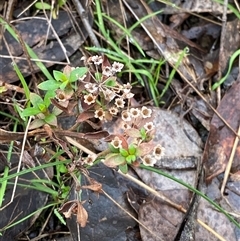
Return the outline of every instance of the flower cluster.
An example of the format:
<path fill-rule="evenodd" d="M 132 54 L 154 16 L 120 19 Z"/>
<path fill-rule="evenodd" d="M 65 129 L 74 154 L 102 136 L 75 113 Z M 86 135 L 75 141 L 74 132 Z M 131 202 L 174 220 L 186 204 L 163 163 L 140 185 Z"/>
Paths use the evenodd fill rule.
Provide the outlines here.
<path fill-rule="evenodd" d="M 155 128 L 152 119 L 152 109 L 145 106 L 141 108 L 130 108 L 127 110 L 123 110 L 121 114 L 122 122 L 121 129 L 118 134 L 114 135 L 110 143 L 111 153 L 106 156 L 104 162 L 106 165 L 111 166 L 118 165 L 120 168 L 129 164 L 134 165 L 138 165 L 139 161 L 141 160 L 143 164 L 148 166 L 152 166 L 156 164 L 157 160 L 161 159 L 164 154 L 165 149 L 159 144 L 154 143 L 153 139 L 154 135 Z M 124 134 L 120 135 L 121 131 Z"/>
<path fill-rule="evenodd" d="M 132 87 L 130 83 L 124 84 L 122 85 L 117 82 L 117 78 L 115 74 L 121 71 L 124 65 L 121 63 L 115 62 L 111 65 L 105 56 L 100 56 L 96 55 L 91 57 L 87 60 L 87 64 L 94 64 L 96 69 L 95 73 L 91 73 L 90 71 L 86 74 L 85 78 L 80 80 L 81 84 L 80 90 L 83 90 L 81 94 L 83 95 L 82 100 L 86 110 L 94 110 L 94 117 L 102 121 L 111 120 L 112 117 L 117 115 L 124 108 L 128 101 L 130 99 L 135 95 L 130 92 Z"/>
<path fill-rule="evenodd" d="M 152 165 L 156 164 L 157 160 L 161 159 L 164 155 L 165 149 L 161 144 L 159 144 L 155 146 L 153 150 L 152 154 L 148 154 L 142 157 L 142 161 L 144 165 L 149 166 L 154 166 Z"/>
<path fill-rule="evenodd" d="M 164 154 L 164 149 L 160 144 L 156 145 L 153 141 L 155 127 L 152 118 L 153 110 L 145 106 L 138 108 L 130 107 L 130 100 L 134 95 L 131 91 L 132 87 L 130 83 L 120 84 L 117 80 L 116 74 L 120 72 L 124 66 L 123 64 L 118 62 L 110 63 L 105 55 L 101 56 L 95 55 L 85 60 L 86 67 L 76 68 L 68 66 L 64 68 L 63 72 L 55 71 L 53 80 L 49 80 L 39 85 L 44 90 L 50 87 L 55 93 L 55 101 L 53 103 L 62 111 L 68 110 L 70 106 L 70 102 L 76 100 L 75 97 L 79 97 L 80 103 L 81 111 L 76 122 L 80 123 L 87 121 L 92 127 L 98 129 L 103 122 L 110 121 L 119 114 L 122 120 L 122 125 L 118 132 L 109 139 L 110 143 L 110 153 L 105 158 L 105 164 L 109 166 L 126 166 L 129 164 L 137 164 L 140 160 L 145 165 L 153 166 Z M 83 163 L 87 165 L 93 165 L 95 159 L 91 156 L 85 157 Z M 98 123 L 94 122 L 98 119 Z"/>

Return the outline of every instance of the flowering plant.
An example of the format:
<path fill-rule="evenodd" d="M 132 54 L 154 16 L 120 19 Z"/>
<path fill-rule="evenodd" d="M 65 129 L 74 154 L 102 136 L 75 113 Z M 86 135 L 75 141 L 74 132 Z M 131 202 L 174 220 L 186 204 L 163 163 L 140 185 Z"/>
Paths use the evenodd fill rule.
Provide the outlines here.
<path fill-rule="evenodd" d="M 132 87 L 130 83 L 120 84 L 115 74 L 120 72 L 124 66 L 122 63 L 115 62 L 111 65 L 106 56 L 100 56 L 96 55 L 84 60 L 86 67 L 74 68 L 67 65 L 62 72 L 58 71 L 53 71 L 54 79 L 45 81 L 38 85 L 38 89 L 47 91 L 43 100 L 36 94 L 32 94 L 31 104 L 34 106 L 26 108 L 23 112 L 24 116 L 36 115 L 37 119 L 33 123 L 32 127 L 39 127 L 46 123 L 56 128 L 57 126 L 57 116 L 64 111 L 69 113 L 70 109 L 69 106 L 71 102 L 80 103 L 81 110 L 75 124 L 86 122 L 91 125 L 94 129 L 99 129 L 104 122 L 110 121 L 119 114 L 122 120 L 122 125 L 117 134 L 111 134 L 104 140 L 109 143 L 108 153 L 101 157 L 105 165 L 112 167 L 118 166 L 122 171 L 126 173 L 128 169 L 128 165 L 133 165 L 138 166 L 141 161 L 145 165 L 152 166 L 164 155 L 164 149 L 160 144 L 156 145 L 153 140 L 155 128 L 152 119 L 152 109 L 145 106 L 138 108 L 131 107 L 131 100 L 134 95 L 131 91 Z M 90 166 L 93 165 L 96 160 L 97 155 L 90 155 L 83 159 L 83 163 Z M 54 108 L 49 108 L 52 103 Z"/>
<path fill-rule="evenodd" d="M 159 144 L 155 144 L 153 140 L 154 134 L 154 125 L 151 120 L 152 110 L 144 106 L 141 109 L 137 108 L 131 108 L 122 112 L 122 126 L 119 131 L 124 133 L 121 135 L 113 135 L 109 138 L 111 139 L 109 147 L 111 152 L 105 156 L 103 161 L 106 166 L 114 167 L 118 165 L 122 172 L 126 173 L 128 170 L 128 165 L 138 166 L 141 161 L 145 165 L 149 166 L 153 166 L 164 154 L 164 148 Z"/>

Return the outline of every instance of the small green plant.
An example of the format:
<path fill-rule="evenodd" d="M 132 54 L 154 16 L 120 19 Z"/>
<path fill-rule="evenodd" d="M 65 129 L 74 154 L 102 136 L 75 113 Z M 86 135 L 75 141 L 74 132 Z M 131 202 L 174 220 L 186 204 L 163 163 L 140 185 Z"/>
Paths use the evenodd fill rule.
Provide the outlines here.
<path fill-rule="evenodd" d="M 64 102 L 68 104 L 71 97 L 78 91 L 78 97 L 81 101 L 82 111 L 78 116 L 77 123 L 81 123 L 85 121 L 92 124 L 92 126 L 96 125 L 93 121 L 94 118 L 97 122 L 102 122 L 111 121 L 119 112 L 122 117 L 124 125 L 119 131 L 124 134 L 119 134 L 113 135 L 108 139 L 110 143 L 108 153 L 104 158 L 104 163 L 109 166 L 117 166 L 126 173 L 129 165 L 137 165 L 140 160 L 146 165 L 154 165 L 157 159 L 162 157 L 165 149 L 159 145 L 157 147 L 152 141 L 154 126 L 151 120 L 152 110 L 144 106 L 141 109 L 137 108 L 124 108 L 128 105 L 130 100 L 134 95 L 131 91 L 132 85 L 129 83 L 121 85 L 117 81 L 115 74 L 121 71 L 123 67 L 123 63 L 115 62 L 111 65 L 106 57 L 95 55 L 86 60 L 86 65 L 95 65 L 90 68 L 96 70 L 90 71 L 88 67 L 74 68 L 66 66 L 62 72 L 58 71 L 53 72 L 54 79 L 50 79 L 43 82 L 38 85 L 39 89 L 46 91 L 45 95 L 43 100 L 38 94 L 30 93 L 30 101 L 33 107 L 27 107 L 22 113 L 22 117 L 30 116 L 34 116 L 38 117 L 31 123 L 31 128 L 36 128 L 48 123 L 51 127 L 57 126 L 57 116 L 62 112 L 59 108 L 55 106 L 50 111 L 51 99 L 57 99 L 59 104 Z M 83 162 L 88 165 L 92 165 L 96 159 L 89 155 Z M 154 157 L 148 154 L 153 151 Z M 162 154 L 157 156 L 157 151 Z"/>
<path fill-rule="evenodd" d="M 39 10 L 50 10 L 52 9 L 52 15 L 53 19 L 56 19 L 58 17 L 59 9 L 60 8 L 64 6 L 66 4 L 67 0 L 57 0 L 59 1 L 55 1 L 55 3 L 52 7 L 49 3 L 41 1 L 36 3 L 35 4 L 35 8 Z"/>
<path fill-rule="evenodd" d="M 74 83 L 78 80 L 85 76 L 85 75 L 89 68 L 84 67 L 80 68 L 71 68 L 70 66 L 66 66 L 62 72 L 58 71 L 53 71 L 54 79 L 50 79 L 45 81 L 38 85 L 39 89 L 46 91 L 44 98 L 35 93 L 30 93 L 30 101 L 32 106 L 25 109 L 20 114 L 22 118 L 32 116 L 36 116 L 36 118 L 31 124 L 30 129 L 34 129 L 42 126 L 46 124 L 57 127 L 57 116 L 63 112 L 55 105 L 50 111 L 51 99 L 56 98 L 61 102 L 60 106 L 66 107 L 69 102 L 68 101 L 72 96 L 74 92 L 75 88 Z"/>
<path fill-rule="evenodd" d="M 112 139 L 109 146 L 109 151 L 110 153 L 106 155 L 103 161 L 104 164 L 111 167 L 118 166 L 123 173 L 127 173 L 128 169 L 128 165 L 139 166 L 141 161 L 147 166 L 153 166 L 164 154 L 164 148 L 159 144 L 154 143 L 152 139 L 154 135 L 154 125 L 151 120 L 152 110 L 144 106 L 141 108 L 131 108 L 122 112 L 122 119 L 123 123 L 118 131 L 123 134 L 112 135 Z"/>
<path fill-rule="evenodd" d="M 43 126 L 44 124 L 48 124 L 52 126 L 57 126 L 57 118 L 56 116 L 60 114 L 60 113 L 59 109 L 55 108 L 53 108 L 51 112 L 49 109 L 51 102 L 51 98 L 53 98 L 54 94 L 54 92 L 50 91 L 48 91 L 44 97 L 44 99 L 41 98 L 38 94 L 32 93 L 30 95 L 30 101 L 32 105 L 32 107 L 27 107 L 27 108 L 23 110 L 21 114 L 22 118 L 31 116 L 35 116 L 37 117 L 31 124 L 30 129 L 34 129 Z"/>
<path fill-rule="evenodd" d="M 38 85 L 38 87 L 39 89 L 48 91 L 51 90 L 55 91 L 58 89 L 62 90 L 71 91 L 75 89 L 74 83 L 82 78 L 84 79 L 86 74 L 88 70 L 89 69 L 85 67 L 73 68 L 69 66 L 66 66 L 63 71 L 64 72 L 54 70 L 53 73 L 54 79 L 50 79 L 45 81 Z"/>

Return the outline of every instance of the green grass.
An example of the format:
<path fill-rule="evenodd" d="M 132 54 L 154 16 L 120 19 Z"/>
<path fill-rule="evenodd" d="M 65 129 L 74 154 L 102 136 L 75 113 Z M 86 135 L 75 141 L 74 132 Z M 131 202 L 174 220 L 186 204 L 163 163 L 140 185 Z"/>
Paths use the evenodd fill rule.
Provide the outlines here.
<path fill-rule="evenodd" d="M 215 202 L 208 197 L 204 194 L 195 188 L 179 179 L 160 170 L 152 167 L 145 166 L 141 164 L 140 167 L 151 172 L 154 172 L 158 174 L 176 182 L 187 188 L 191 191 L 195 193 L 206 200 L 208 202 L 220 212 L 224 214 L 236 227 L 240 228 L 240 223 L 237 222 L 231 215 Z"/>

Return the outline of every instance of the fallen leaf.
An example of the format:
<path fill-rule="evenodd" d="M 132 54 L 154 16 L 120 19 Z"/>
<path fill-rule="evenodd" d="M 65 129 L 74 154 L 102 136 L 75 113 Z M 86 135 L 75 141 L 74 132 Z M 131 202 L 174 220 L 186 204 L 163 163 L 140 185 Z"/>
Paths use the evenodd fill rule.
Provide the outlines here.
<path fill-rule="evenodd" d="M 203 160 L 205 169 L 206 179 L 208 183 L 215 177 L 224 171 L 228 162 L 234 141 L 235 135 L 220 119 L 217 115 L 214 115 L 211 122 L 210 128 L 210 132 L 205 148 Z M 219 113 L 236 132 L 239 126 L 240 116 L 240 84 L 239 79 L 229 90 L 225 95 L 221 101 L 217 109 Z M 240 145 L 238 145 L 233 162 L 232 171 L 235 172 L 239 169 L 240 161 Z"/>
<path fill-rule="evenodd" d="M 82 206 L 81 202 L 78 202 L 77 218 L 77 221 L 81 227 L 85 227 L 87 223 L 88 218 L 88 214 L 84 207 Z"/>
<path fill-rule="evenodd" d="M 80 187 L 83 189 L 87 189 L 91 190 L 95 192 L 99 192 L 97 193 L 101 192 L 102 188 L 102 184 L 93 179 L 89 177 L 87 178 L 90 183 L 90 185 L 82 186 Z"/>
<path fill-rule="evenodd" d="M 66 218 L 70 218 L 72 214 L 76 214 L 76 210 L 75 212 L 77 206 L 77 202 L 76 200 L 73 200 L 69 201 L 63 204 L 62 207 L 59 208 L 59 211 L 61 214 L 62 212 L 65 217 Z"/>

